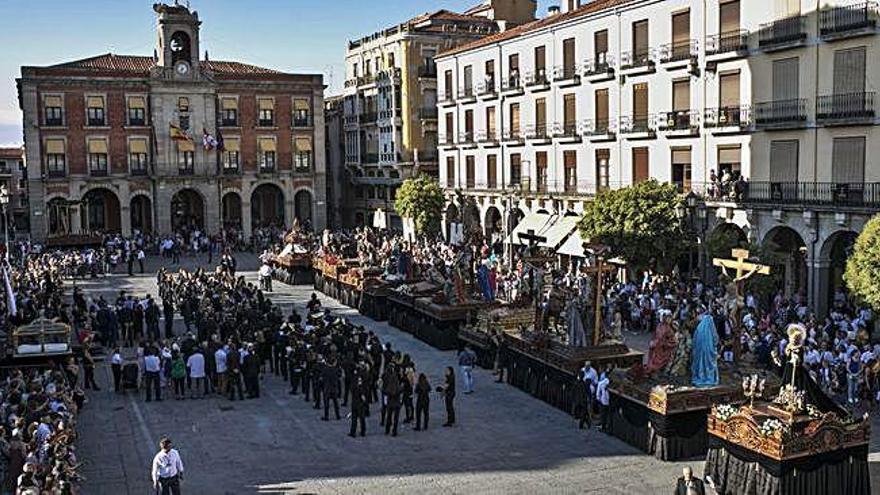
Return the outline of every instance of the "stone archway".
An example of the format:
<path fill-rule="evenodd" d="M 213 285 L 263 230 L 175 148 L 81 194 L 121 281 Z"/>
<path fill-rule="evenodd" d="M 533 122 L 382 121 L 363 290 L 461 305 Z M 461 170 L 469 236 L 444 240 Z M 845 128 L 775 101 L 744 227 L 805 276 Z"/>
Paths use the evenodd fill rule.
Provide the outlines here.
<path fill-rule="evenodd" d="M 504 233 L 502 217 L 500 212 L 496 206 L 489 206 L 486 211 L 484 220 L 485 236 L 492 242 L 496 242 Z"/>
<path fill-rule="evenodd" d="M 807 281 L 806 245 L 802 237 L 792 228 L 785 226 L 778 226 L 768 231 L 763 240 L 762 245 L 769 258 L 764 261 L 774 266 L 772 268 L 782 282 L 783 293 L 787 298 L 797 294 L 807 296 Z"/>
<path fill-rule="evenodd" d="M 821 276 L 828 293 L 821 295 L 823 302 L 827 303 L 829 308 L 835 305 L 835 296 L 840 289 L 845 289 L 843 278 L 847 260 L 852 253 L 852 249 L 858 236 L 856 232 L 845 230 L 840 230 L 830 235 L 823 244 L 820 253 L 820 270 L 826 270 L 823 265 L 827 262 L 827 279 Z"/>
<path fill-rule="evenodd" d="M 142 194 L 131 197 L 130 204 L 130 218 L 132 231 L 136 230 L 144 233 L 153 231 L 153 217 L 152 202 L 150 198 Z"/>
<path fill-rule="evenodd" d="M 275 184 L 269 183 L 265 183 L 254 189 L 251 195 L 251 224 L 253 229 L 271 226 L 280 227 L 284 227 L 285 223 L 284 204 L 284 194 L 280 187 Z"/>
<path fill-rule="evenodd" d="M 228 192 L 223 195 L 221 202 L 221 217 L 223 228 L 228 229 L 240 230 L 242 227 L 242 205 L 241 196 L 236 192 Z"/>
<path fill-rule="evenodd" d="M 313 220 L 312 213 L 312 195 L 310 191 L 304 189 L 297 192 L 294 197 L 294 213 L 295 217 L 301 225 L 311 228 Z"/>
<path fill-rule="evenodd" d="M 448 242 L 451 238 L 453 225 L 460 222 L 459 217 L 459 211 L 457 206 L 453 202 L 449 202 L 446 209 L 445 214 L 445 224 L 444 229 L 445 237 Z"/>
<path fill-rule="evenodd" d="M 74 216 L 73 210 L 79 207 L 72 204 L 66 198 L 57 197 L 48 201 L 47 205 L 48 219 L 48 237 L 60 237 L 72 234 L 74 231 Z"/>
<path fill-rule="evenodd" d="M 195 229 L 204 230 L 205 222 L 205 204 L 203 198 L 197 191 L 188 188 L 181 190 L 174 194 L 171 201 L 171 215 L 172 229 L 175 231 Z"/>
<path fill-rule="evenodd" d="M 88 234 L 102 232 L 121 232 L 121 212 L 119 200 L 115 193 L 105 188 L 96 188 L 88 191 L 83 197 L 81 207 L 81 232 Z"/>

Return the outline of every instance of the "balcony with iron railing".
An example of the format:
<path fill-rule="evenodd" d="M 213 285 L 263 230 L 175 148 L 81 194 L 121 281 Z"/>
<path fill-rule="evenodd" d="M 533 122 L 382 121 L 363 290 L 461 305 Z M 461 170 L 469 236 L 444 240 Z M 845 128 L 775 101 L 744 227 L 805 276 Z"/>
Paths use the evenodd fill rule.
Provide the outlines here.
<path fill-rule="evenodd" d="M 563 88 L 580 84 L 580 78 L 581 70 L 579 65 L 575 64 L 571 64 L 569 65 L 561 65 L 553 67 L 553 81 Z"/>
<path fill-rule="evenodd" d="M 418 67 L 418 78 L 437 78 L 437 70 L 436 65 L 422 65 Z"/>
<path fill-rule="evenodd" d="M 854 93 L 822 95 L 817 98 L 816 121 L 821 124 L 840 124 L 871 123 L 875 119 L 874 102 L 874 92 L 860 92 Z"/>
<path fill-rule="evenodd" d="M 473 131 L 466 131 L 459 132 L 457 144 L 463 147 L 473 147 L 477 145 L 474 139 L 474 135 Z"/>
<path fill-rule="evenodd" d="M 437 120 L 438 116 L 438 111 L 436 107 L 430 106 L 432 107 L 423 107 L 419 109 L 419 115 L 420 119 L 424 121 L 429 120 Z"/>
<path fill-rule="evenodd" d="M 580 127 L 581 134 L 593 141 L 614 139 L 617 132 L 617 122 L 615 119 L 605 118 L 600 118 L 598 119 L 586 119 L 581 122 Z"/>
<path fill-rule="evenodd" d="M 476 95 L 474 91 L 474 87 L 470 85 L 467 85 L 459 88 L 456 101 L 459 103 L 471 103 L 476 101 Z"/>
<path fill-rule="evenodd" d="M 758 128 L 795 128 L 805 126 L 807 119 L 807 99 L 788 99 L 786 100 L 777 100 L 766 102 L 757 103 L 754 107 L 754 115 L 755 123 Z"/>
<path fill-rule="evenodd" d="M 749 32 L 744 29 L 733 31 L 725 32 L 708 36 L 705 49 L 707 57 L 720 56 L 724 55 L 737 56 L 745 55 L 748 51 L 748 42 Z"/>
<path fill-rule="evenodd" d="M 550 142 L 550 135 L 548 127 L 546 123 L 539 123 L 526 126 L 525 131 L 525 135 L 526 139 L 537 142 L 537 144 Z"/>
<path fill-rule="evenodd" d="M 492 146 L 498 144 L 499 138 L 497 131 L 494 128 L 489 130 L 483 130 L 477 131 L 476 136 L 476 143 L 487 146 Z"/>
<path fill-rule="evenodd" d="M 501 83 L 501 93 L 512 95 L 515 94 L 521 94 L 523 91 L 522 82 L 518 72 L 506 78 L 502 78 Z"/>
<path fill-rule="evenodd" d="M 344 125 L 349 126 L 356 125 L 359 123 L 359 119 L 358 115 L 354 114 L 356 115 L 345 115 L 344 118 Z"/>
<path fill-rule="evenodd" d="M 686 62 L 697 59 L 699 52 L 699 45 L 697 40 L 688 40 L 664 44 L 659 47 L 658 57 L 661 64 L 673 64 Z"/>
<path fill-rule="evenodd" d="M 649 72 L 654 69 L 655 50 L 652 48 L 645 48 L 637 50 L 621 52 L 620 69 L 622 73 L 631 74 Z"/>
<path fill-rule="evenodd" d="M 609 79 L 614 77 L 614 59 L 609 53 L 600 54 L 597 58 L 585 60 L 582 65 L 583 69 L 583 75 L 589 82 L 596 82 Z"/>
<path fill-rule="evenodd" d="M 390 109 L 383 109 L 378 112 L 378 119 L 381 120 L 386 120 L 391 119 L 394 115 L 394 110 Z"/>
<path fill-rule="evenodd" d="M 477 95 L 482 99 L 491 99 L 497 96 L 497 91 L 494 77 L 489 77 L 477 84 L 476 91 Z"/>
<path fill-rule="evenodd" d="M 663 112 L 658 115 L 658 126 L 660 130 L 671 135 L 694 135 L 699 133 L 701 116 L 700 110 L 689 110 L 676 110 L 668 112 Z"/>
<path fill-rule="evenodd" d="M 854 5 L 838 6 L 829 7 L 820 11 L 819 31 L 820 37 L 826 40 L 830 40 L 865 34 L 875 31 L 878 6 L 876 2 L 865 2 Z"/>
<path fill-rule="evenodd" d="M 750 181 L 745 183 L 744 191 L 741 201 L 745 203 L 764 203 L 775 206 L 780 204 L 801 207 L 805 206 L 834 207 L 850 207 L 876 209 L 880 208 L 880 183 L 875 182 L 869 183 L 862 182 L 848 183 L 818 182 L 762 182 Z"/>
<path fill-rule="evenodd" d="M 377 164 L 379 161 L 379 153 L 362 153 L 361 155 L 362 159 L 362 163 L 367 164 Z"/>
<path fill-rule="evenodd" d="M 108 172 L 107 168 L 95 168 L 89 170 L 89 175 L 92 177 L 106 177 L 108 176 Z"/>
<path fill-rule="evenodd" d="M 622 116 L 619 124 L 620 134 L 627 135 L 630 139 L 637 138 L 649 138 L 654 136 L 656 132 L 656 116 L 647 114 L 640 115 Z"/>
<path fill-rule="evenodd" d="M 558 122 L 554 122 L 552 130 L 552 137 L 560 141 L 568 143 L 573 142 L 578 142 L 581 138 L 577 121 L 571 120 L 572 121 Z"/>
<path fill-rule="evenodd" d="M 541 69 L 525 73 L 525 86 L 533 91 L 549 90 L 549 81 L 546 69 Z"/>
<path fill-rule="evenodd" d="M 68 175 L 67 174 L 66 170 L 48 169 L 46 175 L 50 178 L 64 178 Z"/>
<path fill-rule="evenodd" d="M 502 141 L 511 144 L 511 145 L 523 143 L 524 137 L 520 129 L 504 129 L 502 133 Z"/>
<path fill-rule="evenodd" d="M 807 35 L 805 27 L 806 23 L 806 16 L 794 16 L 767 23 L 761 25 L 758 33 L 759 41 L 759 48 L 766 51 L 771 51 L 784 49 L 799 46 L 806 41 Z"/>
<path fill-rule="evenodd" d="M 438 93 L 438 105 L 442 107 L 451 106 L 455 104 L 455 97 L 453 92 L 451 88 L 448 88 L 444 91 Z"/>
<path fill-rule="evenodd" d="M 729 106 L 706 109 L 703 122 L 703 127 L 713 129 L 713 133 L 719 133 L 725 130 L 731 130 L 737 132 L 751 128 L 752 122 L 752 114 L 750 105 L 742 105 L 740 106 Z"/>
<path fill-rule="evenodd" d="M 456 144 L 454 137 L 454 135 L 451 131 L 444 134 L 440 134 L 438 137 L 438 147 L 443 148 L 453 148 Z"/>

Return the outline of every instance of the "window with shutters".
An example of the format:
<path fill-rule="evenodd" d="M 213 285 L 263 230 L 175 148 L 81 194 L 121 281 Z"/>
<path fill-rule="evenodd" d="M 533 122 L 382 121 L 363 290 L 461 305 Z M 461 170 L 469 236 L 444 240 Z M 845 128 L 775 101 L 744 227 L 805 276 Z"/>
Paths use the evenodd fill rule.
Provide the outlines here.
<path fill-rule="evenodd" d="M 445 144 L 451 144 L 455 142 L 454 135 L 454 112 L 450 112 L 445 114 Z"/>
<path fill-rule="evenodd" d="M 47 139 L 44 144 L 44 150 L 46 166 L 46 172 L 50 178 L 59 177 L 64 177 L 66 174 L 66 142 L 62 139 Z"/>
<path fill-rule="evenodd" d="M 772 86 L 773 100 L 769 108 L 759 109 L 759 117 L 769 118 L 773 122 L 783 122 L 797 120 L 803 117 L 804 110 L 799 102 L 799 61 L 797 57 L 774 60 L 772 71 Z"/>
<path fill-rule="evenodd" d="M 733 0 L 721 3 L 719 7 L 719 30 L 723 37 L 729 36 L 735 34 L 739 34 L 740 29 L 740 0 Z"/>
<path fill-rule="evenodd" d="M 740 71 L 729 72 L 721 73 L 719 77 L 719 107 L 725 109 L 736 109 L 738 112 L 740 105 Z"/>
<path fill-rule="evenodd" d="M 520 79 L 519 54 L 511 54 L 508 58 L 508 87 L 513 88 L 519 87 L 520 83 Z"/>
<path fill-rule="evenodd" d="M 444 74 L 444 101 L 451 101 L 454 99 L 453 94 L 453 74 L 451 70 L 447 70 Z"/>
<path fill-rule="evenodd" d="M 274 118 L 274 99 L 270 98 L 258 98 L 258 127 L 272 127 L 275 125 Z"/>
<path fill-rule="evenodd" d="M 235 97 L 222 97 L 220 102 L 221 106 L 221 125 L 228 127 L 235 127 L 239 125 L 238 120 L 238 99 Z"/>
<path fill-rule="evenodd" d="M 510 105 L 510 125 L 509 123 L 510 136 L 513 138 L 518 138 L 520 135 L 520 107 L 519 103 L 514 103 Z"/>
<path fill-rule="evenodd" d="M 607 71 L 609 62 L 608 57 L 608 30 L 602 30 L 594 33 L 594 72 L 603 72 Z"/>
<path fill-rule="evenodd" d="M 474 136 L 473 133 L 474 118 L 473 117 L 473 110 L 470 109 L 465 111 L 465 129 L 463 138 L 463 142 L 471 142 Z"/>
<path fill-rule="evenodd" d="M 131 138 L 129 141 L 129 163 L 130 173 L 133 175 L 146 175 L 148 170 L 148 147 L 146 138 Z"/>
<path fill-rule="evenodd" d="M 456 172 L 455 161 L 454 157 L 450 156 L 446 158 L 446 185 L 451 188 L 456 187 Z"/>
<path fill-rule="evenodd" d="M 797 197 L 798 166 L 799 154 L 799 140 L 775 140 L 770 142 L 770 154 L 769 159 L 770 171 L 771 193 L 772 198 L 776 200 L 793 199 Z"/>
<path fill-rule="evenodd" d="M 577 192 L 577 154 L 576 150 L 567 150 L 563 152 L 564 176 L 564 188 L 566 193 L 572 194 Z"/>
<path fill-rule="evenodd" d="M 487 156 L 487 178 L 486 187 L 490 189 L 495 189 L 497 186 L 497 156 L 493 154 Z"/>
<path fill-rule="evenodd" d="M 596 174 L 597 186 L 597 192 L 605 191 L 609 188 L 610 176 L 610 169 L 609 165 L 610 159 L 610 150 L 606 149 L 597 149 L 595 152 Z"/>
<path fill-rule="evenodd" d="M 542 84 L 546 82 L 546 50 L 545 46 L 539 46 L 534 48 L 534 76 L 532 82 L 534 84 Z"/>
<path fill-rule="evenodd" d="M 548 183 L 547 156 L 547 152 L 541 151 L 536 153 L 536 172 L 537 174 L 536 181 L 537 192 L 546 192 Z"/>
<path fill-rule="evenodd" d="M 689 191 L 691 187 L 691 147 L 683 148 L 673 149 L 671 159 L 671 173 L 672 183 L 677 187 L 680 192 Z"/>
<path fill-rule="evenodd" d="M 106 139 L 100 138 L 93 138 L 88 140 L 87 145 L 89 171 L 90 175 L 99 177 L 108 175 L 108 144 Z"/>
<path fill-rule="evenodd" d="M 648 32 L 649 24 L 649 20 L 640 20 L 642 21 L 637 21 L 632 24 L 632 31 L 633 65 L 645 65 L 649 60 L 649 37 Z"/>
<path fill-rule="evenodd" d="M 672 87 L 673 111 L 678 112 L 688 112 L 690 109 L 690 78 L 687 79 L 673 80 Z"/>
<path fill-rule="evenodd" d="M 463 77 L 462 88 L 460 88 L 459 95 L 465 97 L 473 95 L 473 69 L 471 65 L 469 65 L 464 67 L 463 72 Z"/>
<path fill-rule="evenodd" d="M 648 87 L 647 83 L 639 83 L 633 85 L 633 132 L 645 132 L 649 130 L 648 120 Z"/>
<path fill-rule="evenodd" d="M 632 151 L 633 179 L 633 183 L 639 183 L 647 180 L 650 178 L 649 171 L 649 150 L 645 147 L 640 147 L 638 148 L 633 148 Z"/>
<path fill-rule="evenodd" d="M 833 66 L 833 94 L 820 96 L 818 104 L 817 118 L 873 117 L 873 94 L 865 94 L 866 78 L 866 47 L 861 47 L 835 50 Z"/>
<path fill-rule="evenodd" d="M 465 157 L 466 165 L 466 188 L 470 189 L 474 189 L 476 184 L 475 157 L 471 155 Z"/>
<path fill-rule="evenodd" d="M 535 100 L 535 135 L 538 137 L 543 137 L 547 135 L 546 126 L 546 98 L 539 98 Z"/>
<path fill-rule="evenodd" d="M 146 98 L 143 96 L 129 96 L 127 100 L 128 126 L 144 126 L 146 123 Z"/>
<path fill-rule="evenodd" d="M 833 142 L 832 157 L 832 182 L 836 184 L 862 184 L 864 181 L 864 177 L 866 141 L 865 137 L 843 137 L 841 138 L 834 138 Z"/>
<path fill-rule="evenodd" d="M 486 134 L 488 140 L 497 140 L 496 127 L 496 111 L 494 106 L 490 106 L 486 108 Z"/>
<path fill-rule="evenodd" d="M 87 110 L 87 126 L 106 126 L 105 105 L 105 101 L 103 96 L 86 96 Z"/>
<path fill-rule="evenodd" d="M 608 89 L 596 89 L 594 98 L 595 102 L 594 106 L 595 116 L 595 132 L 598 134 L 603 134 L 607 132 L 609 125 L 609 93 Z"/>
<path fill-rule="evenodd" d="M 678 12 L 672 16 L 672 45 L 669 54 L 670 60 L 685 60 L 691 56 L 690 37 L 690 11 Z"/>
<path fill-rule="evenodd" d="M 229 137 L 224 139 L 224 146 L 222 163 L 224 174 L 235 174 L 239 173 L 240 167 L 240 137 Z"/>
<path fill-rule="evenodd" d="M 47 126 L 63 126 L 63 95 L 45 95 L 43 99 L 44 107 L 44 124 Z"/>
<path fill-rule="evenodd" d="M 522 175 L 521 154 L 515 153 L 510 155 L 510 184 L 508 185 L 515 186 L 520 185 L 522 180 Z"/>
<path fill-rule="evenodd" d="M 310 104 L 308 99 L 298 99 L 293 99 L 293 112 L 292 121 L 294 127 L 310 127 L 313 125 L 312 120 L 312 114 Z"/>
<path fill-rule="evenodd" d="M 562 79 L 573 79 L 577 74 L 576 67 L 576 51 L 575 38 L 568 38 L 563 41 L 563 56 Z"/>
<path fill-rule="evenodd" d="M 576 99 L 576 94 L 570 94 L 564 95 L 563 102 L 563 134 L 566 136 L 577 136 L 577 130 Z"/>
<path fill-rule="evenodd" d="M 718 175 L 723 177 L 725 174 L 729 174 L 734 177 L 738 176 L 741 172 L 741 145 L 726 145 L 724 146 L 719 146 L 717 150 L 718 170 Z"/>

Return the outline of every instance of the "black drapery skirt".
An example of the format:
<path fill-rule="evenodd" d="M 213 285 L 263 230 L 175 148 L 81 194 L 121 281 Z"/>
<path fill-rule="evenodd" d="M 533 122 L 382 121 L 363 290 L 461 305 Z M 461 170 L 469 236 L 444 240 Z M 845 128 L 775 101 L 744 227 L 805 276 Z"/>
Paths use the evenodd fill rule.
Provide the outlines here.
<path fill-rule="evenodd" d="M 707 418 L 708 410 L 701 410 L 669 415 L 663 415 L 648 409 L 646 405 L 631 400 L 611 392 L 609 401 L 608 432 L 612 435 L 635 447 L 664 461 L 674 461 L 693 458 L 704 455 L 707 449 L 708 436 L 707 429 Z"/>

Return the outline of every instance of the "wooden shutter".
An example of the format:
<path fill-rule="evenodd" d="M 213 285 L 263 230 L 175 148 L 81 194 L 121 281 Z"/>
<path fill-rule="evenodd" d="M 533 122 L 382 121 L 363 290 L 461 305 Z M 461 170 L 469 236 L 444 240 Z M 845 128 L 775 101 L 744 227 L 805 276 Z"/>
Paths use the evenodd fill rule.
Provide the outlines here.
<path fill-rule="evenodd" d="M 594 56 L 597 63 L 605 61 L 606 55 L 608 51 L 608 30 L 602 30 L 594 33 Z"/>
<path fill-rule="evenodd" d="M 634 55 L 638 55 L 647 53 L 649 48 L 648 29 L 648 20 L 633 22 L 632 28 L 633 32 L 633 51 Z"/>
<path fill-rule="evenodd" d="M 487 185 L 491 188 L 495 188 L 497 185 L 497 156 L 493 154 L 487 156 Z"/>
<path fill-rule="evenodd" d="M 465 132 L 469 134 L 473 133 L 473 110 L 465 110 Z"/>
<path fill-rule="evenodd" d="M 633 183 L 643 182 L 649 178 L 649 156 L 648 148 L 642 147 L 640 148 L 632 148 L 633 172 Z"/>
<path fill-rule="evenodd" d="M 466 91 L 473 87 L 472 66 L 469 65 L 464 67 L 463 76 L 463 90 Z"/>
<path fill-rule="evenodd" d="M 515 103 L 510 105 L 510 128 L 511 132 L 516 133 L 520 132 L 520 107 L 518 103 Z"/>
<path fill-rule="evenodd" d="M 832 162 L 832 182 L 837 184 L 846 183 L 864 183 L 865 155 L 865 146 L 866 142 L 865 137 L 846 137 L 833 139 Z"/>
<path fill-rule="evenodd" d="M 570 125 L 576 122 L 576 94 L 568 94 L 564 96 L 563 120 L 565 125 Z"/>
<path fill-rule="evenodd" d="M 535 48 L 534 52 L 535 56 L 535 72 L 541 72 L 545 70 L 546 64 L 546 52 L 544 46 L 540 46 Z"/>
<path fill-rule="evenodd" d="M 519 58 L 518 54 L 513 54 L 509 56 L 509 61 L 508 63 L 510 72 L 518 71 L 519 69 Z"/>
<path fill-rule="evenodd" d="M 575 47 L 575 38 L 568 38 L 563 41 L 563 66 L 566 68 L 570 68 L 574 67 L 575 63 L 576 56 Z"/>
<path fill-rule="evenodd" d="M 647 118 L 648 110 L 648 87 L 647 83 L 639 83 L 633 85 L 633 112 L 634 118 L 640 118 L 642 119 Z"/>
<path fill-rule="evenodd" d="M 773 61 L 772 83 L 773 101 L 792 100 L 799 98 L 799 59 L 796 57 Z"/>
<path fill-rule="evenodd" d="M 546 102 L 545 98 L 540 98 L 535 100 L 535 122 L 538 127 L 542 126 L 546 124 Z"/>
<path fill-rule="evenodd" d="M 679 46 L 688 43 L 690 39 L 690 15 L 689 10 L 672 15 L 672 41 L 674 45 Z"/>
<path fill-rule="evenodd" d="M 494 106 L 486 107 L 486 127 L 489 137 L 493 137 L 495 135 L 496 127 L 496 112 Z"/>
<path fill-rule="evenodd" d="M 720 5 L 720 33 L 733 33 L 740 30 L 740 0 L 732 0 L 734 1 L 725 2 Z"/>
<path fill-rule="evenodd" d="M 718 147 L 718 164 L 720 169 L 724 166 L 733 165 L 737 165 L 729 167 L 734 170 L 739 170 L 739 166 L 741 163 L 741 148 L 739 144 L 735 146 Z"/>
<path fill-rule="evenodd" d="M 688 111 L 690 108 L 690 88 L 689 79 L 684 79 L 682 80 L 673 81 L 673 111 L 679 112 L 682 111 Z"/>
<path fill-rule="evenodd" d="M 861 93 L 865 91 L 866 76 L 865 71 L 866 51 L 865 47 L 858 47 L 849 49 L 835 50 L 834 55 L 833 93 L 837 95 L 852 93 Z"/>
<path fill-rule="evenodd" d="M 771 141 L 770 154 L 770 182 L 797 182 L 798 178 L 798 156 L 799 140 L 783 140 L 781 141 Z"/>
<path fill-rule="evenodd" d="M 740 74 L 738 70 L 737 72 L 724 73 L 720 75 L 720 85 L 719 106 L 723 108 L 735 107 L 739 107 L 740 103 Z"/>
<path fill-rule="evenodd" d="M 609 119 L 609 96 L 608 89 L 598 89 L 595 93 L 595 119 L 597 122 L 602 122 L 607 123 Z"/>

